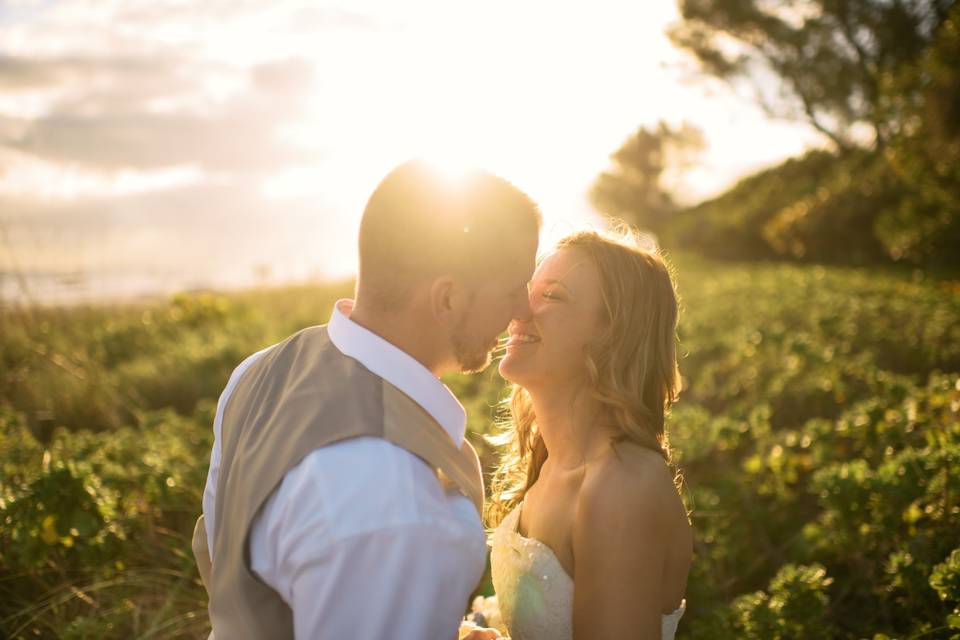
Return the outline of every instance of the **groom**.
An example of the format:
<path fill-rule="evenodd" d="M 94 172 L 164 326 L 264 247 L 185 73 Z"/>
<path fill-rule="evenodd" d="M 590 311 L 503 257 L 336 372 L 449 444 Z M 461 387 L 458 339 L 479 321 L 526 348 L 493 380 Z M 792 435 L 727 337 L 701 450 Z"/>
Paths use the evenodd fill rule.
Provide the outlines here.
<path fill-rule="evenodd" d="M 465 439 L 465 411 L 438 376 L 453 371 L 476 372 L 487 366 L 498 337 L 512 319 L 528 319 L 527 283 L 533 272 L 541 215 L 532 200 L 505 180 L 482 172 L 447 181 L 419 161 L 410 161 L 389 172 L 370 197 L 360 225 L 356 301 L 337 301 L 328 325 L 308 328 L 251 356 L 236 368 L 220 398 L 214 423 L 215 443 L 193 547 L 210 599 L 209 611 L 214 634 L 221 640 L 253 638 L 316 638 L 450 640 L 484 569 L 486 546 L 480 518 L 484 490 L 476 453 Z"/>

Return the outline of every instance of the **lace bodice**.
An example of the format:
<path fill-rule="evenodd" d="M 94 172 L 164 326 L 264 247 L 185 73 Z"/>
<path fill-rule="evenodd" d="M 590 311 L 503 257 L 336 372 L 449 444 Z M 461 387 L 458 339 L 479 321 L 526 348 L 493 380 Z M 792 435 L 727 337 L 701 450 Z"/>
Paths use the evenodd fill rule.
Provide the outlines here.
<path fill-rule="evenodd" d="M 501 523 L 494 533 L 492 539 L 491 563 L 493 584 L 497 595 L 501 614 L 513 640 L 572 640 L 573 579 L 565 572 L 551 549 L 540 541 L 522 536 L 517 532 L 521 506 L 517 506 Z M 662 640 L 673 640 L 679 621 L 685 610 L 685 601 L 677 610 L 662 617 Z"/>

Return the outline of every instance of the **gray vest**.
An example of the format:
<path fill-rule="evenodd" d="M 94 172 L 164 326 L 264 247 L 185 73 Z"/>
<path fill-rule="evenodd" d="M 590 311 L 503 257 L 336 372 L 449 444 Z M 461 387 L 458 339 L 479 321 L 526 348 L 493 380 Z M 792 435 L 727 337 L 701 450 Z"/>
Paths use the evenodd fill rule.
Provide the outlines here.
<path fill-rule="evenodd" d="M 253 519 L 290 469 L 315 449 L 349 438 L 368 436 L 383 438 L 408 450 L 436 470 L 440 483 L 458 488 L 481 512 L 483 503 L 482 475 L 476 453 L 466 439 L 459 450 L 446 432 L 420 405 L 352 358 L 344 355 L 330 342 L 325 327 L 311 327 L 294 334 L 255 361 L 241 377 L 224 408 L 221 435 L 221 463 L 216 493 L 213 555 L 211 559 L 202 515 L 198 521 L 193 536 L 193 549 L 203 581 L 210 595 L 209 614 L 217 637 L 227 640 L 253 638 L 293 638 L 293 613 L 277 593 L 253 574 L 250 568 L 249 535 Z"/>

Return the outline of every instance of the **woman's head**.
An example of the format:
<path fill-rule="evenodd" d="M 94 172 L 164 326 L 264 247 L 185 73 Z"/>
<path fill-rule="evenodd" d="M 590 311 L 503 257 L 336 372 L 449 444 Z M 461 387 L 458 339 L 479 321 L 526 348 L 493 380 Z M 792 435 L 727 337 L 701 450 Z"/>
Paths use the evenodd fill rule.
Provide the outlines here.
<path fill-rule="evenodd" d="M 509 326 L 510 336 L 498 370 L 504 378 L 532 392 L 548 386 L 552 392 L 576 390 L 586 385 L 588 376 L 585 357 L 589 345 L 596 340 L 604 325 L 604 305 L 601 280 L 598 269 L 584 251 L 574 247 L 557 247 L 540 261 L 528 287 L 530 314 L 526 319 L 514 319 Z"/>
<path fill-rule="evenodd" d="M 618 441 L 630 441 L 657 451 L 669 461 L 669 448 L 664 432 L 664 417 L 680 391 L 676 336 L 678 302 L 668 268 L 660 254 L 640 248 L 632 234 L 610 235 L 586 230 L 561 239 L 554 250 L 541 261 L 530 284 L 531 320 L 511 323 L 511 338 L 500 366 L 501 375 L 515 384 L 511 400 L 512 425 L 507 435 L 514 463 L 524 474 L 522 487 L 504 477 L 505 489 L 521 492 L 534 481 L 547 454 L 537 433 L 529 395 L 541 389 L 560 386 L 572 394 L 587 393 L 598 410 L 597 423 L 612 427 Z M 508 455 L 503 472 L 512 462 Z"/>

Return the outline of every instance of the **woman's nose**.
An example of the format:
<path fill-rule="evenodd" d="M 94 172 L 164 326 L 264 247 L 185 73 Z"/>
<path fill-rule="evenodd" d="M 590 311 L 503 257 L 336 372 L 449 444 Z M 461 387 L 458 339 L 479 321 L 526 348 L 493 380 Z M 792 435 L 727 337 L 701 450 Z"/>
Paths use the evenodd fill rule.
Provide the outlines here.
<path fill-rule="evenodd" d="M 522 322 L 529 322 L 532 318 L 532 311 L 530 305 L 529 297 L 525 295 L 520 297 L 513 313 L 513 318 Z"/>

